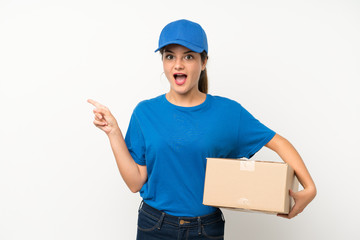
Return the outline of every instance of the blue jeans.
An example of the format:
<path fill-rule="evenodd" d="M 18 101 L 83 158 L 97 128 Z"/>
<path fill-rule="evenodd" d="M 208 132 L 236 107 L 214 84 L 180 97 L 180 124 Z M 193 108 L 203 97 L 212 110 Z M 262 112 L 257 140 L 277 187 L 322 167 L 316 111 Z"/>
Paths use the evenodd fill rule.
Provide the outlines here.
<path fill-rule="evenodd" d="M 195 239 L 199 240 L 212 239 L 224 239 L 224 234 L 225 220 L 220 209 L 218 209 L 212 214 L 196 217 L 179 217 L 167 214 L 154 208 L 142 201 L 139 208 L 137 234 L 137 240 L 190 240 Z"/>

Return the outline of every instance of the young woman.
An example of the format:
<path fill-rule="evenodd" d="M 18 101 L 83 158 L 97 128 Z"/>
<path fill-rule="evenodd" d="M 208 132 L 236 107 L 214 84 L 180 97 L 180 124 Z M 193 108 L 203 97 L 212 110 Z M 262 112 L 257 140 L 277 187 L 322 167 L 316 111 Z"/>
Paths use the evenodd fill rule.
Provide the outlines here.
<path fill-rule="evenodd" d="M 264 146 L 273 150 L 293 168 L 304 189 L 296 193 L 290 191 L 290 195 L 294 198 L 295 204 L 288 215 L 278 214 L 283 217 L 292 218 L 302 212 L 316 195 L 316 187 L 299 154 L 289 142 L 256 119 L 237 102 L 228 98 L 207 94 L 207 79 L 206 66 L 208 58 L 208 48 L 206 35 L 200 24 L 184 19 L 172 22 L 165 26 L 160 35 L 158 50 L 162 57 L 164 72 L 170 84 L 170 91 L 154 98 L 142 101 L 136 106 L 132 114 L 125 139 L 115 119 L 108 108 L 89 98 L 88 102 L 94 105 L 95 125 L 107 134 L 121 175 L 132 192 L 139 192 L 143 200 L 139 208 L 137 239 L 223 239 L 225 222 L 221 209 L 203 205 L 202 201 L 207 157 L 232 158 L 250 158 Z"/>

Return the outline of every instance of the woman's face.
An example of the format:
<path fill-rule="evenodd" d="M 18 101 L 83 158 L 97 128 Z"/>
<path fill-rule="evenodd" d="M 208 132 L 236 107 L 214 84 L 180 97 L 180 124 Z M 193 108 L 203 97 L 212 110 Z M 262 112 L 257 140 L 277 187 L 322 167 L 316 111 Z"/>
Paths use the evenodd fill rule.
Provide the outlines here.
<path fill-rule="evenodd" d="M 198 83 L 201 71 L 205 69 L 207 58 L 202 64 L 200 53 L 194 52 L 183 46 L 175 44 L 167 45 L 163 54 L 163 64 L 164 72 L 166 76 L 170 83 L 171 91 L 174 91 L 179 94 L 186 94 L 198 91 Z"/>

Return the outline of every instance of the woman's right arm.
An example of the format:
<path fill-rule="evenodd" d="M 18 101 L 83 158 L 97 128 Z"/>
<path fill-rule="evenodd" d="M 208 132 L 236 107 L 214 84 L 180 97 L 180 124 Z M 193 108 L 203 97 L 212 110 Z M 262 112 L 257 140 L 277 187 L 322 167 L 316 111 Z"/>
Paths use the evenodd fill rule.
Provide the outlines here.
<path fill-rule="evenodd" d="M 135 193 L 139 191 L 147 180 L 147 170 L 146 165 L 144 166 L 137 164 L 134 160 L 129 152 L 121 131 L 118 125 L 116 120 L 113 116 L 108 108 L 91 99 L 86 100 L 96 107 L 93 111 L 95 115 L 94 125 L 104 131 L 107 135 L 109 139 L 113 153 L 115 157 L 118 168 L 122 177 L 127 185 L 131 191 Z"/>
<path fill-rule="evenodd" d="M 131 191 L 135 193 L 139 191 L 147 180 L 147 170 L 146 165 L 143 166 L 136 163 L 133 159 L 129 152 L 120 129 L 118 129 L 108 135 L 113 153 L 115 157 L 120 174 Z"/>

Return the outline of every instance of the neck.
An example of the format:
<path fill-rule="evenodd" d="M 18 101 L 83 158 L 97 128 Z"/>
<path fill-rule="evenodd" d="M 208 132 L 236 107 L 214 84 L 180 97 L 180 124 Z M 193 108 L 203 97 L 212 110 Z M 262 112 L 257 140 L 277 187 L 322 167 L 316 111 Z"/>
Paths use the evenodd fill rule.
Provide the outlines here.
<path fill-rule="evenodd" d="M 199 91 L 191 93 L 191 92 L 186 93 L 188 94 L 178 94 L 170 90 L 166 95 L 167 100 L 173 104 L 178 106 L 189 107 L 195 106 L 199 105 L 204 102 L 206 98 L 206 94 L 203 93 Z"/>

